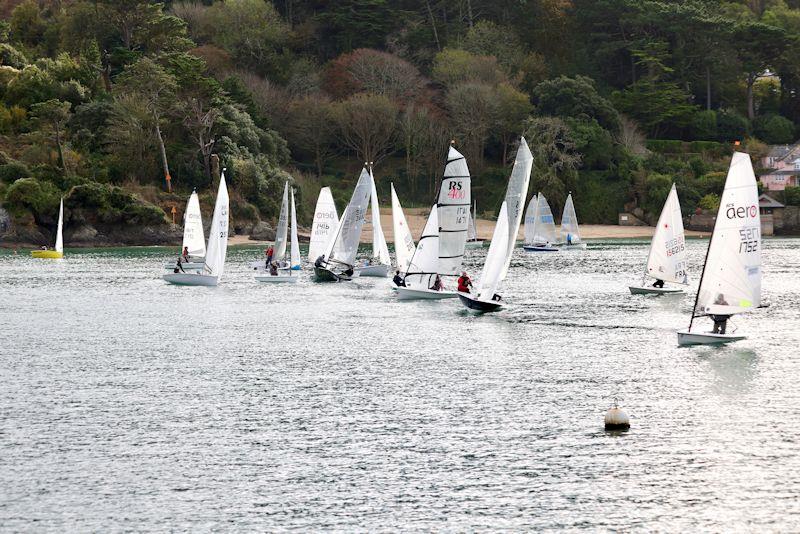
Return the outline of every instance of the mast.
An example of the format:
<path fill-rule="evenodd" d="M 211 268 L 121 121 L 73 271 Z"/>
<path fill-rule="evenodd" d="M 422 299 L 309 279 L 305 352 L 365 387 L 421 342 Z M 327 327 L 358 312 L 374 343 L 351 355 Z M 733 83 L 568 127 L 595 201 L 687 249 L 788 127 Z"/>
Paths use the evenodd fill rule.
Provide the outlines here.
<path fill-rule="evenodd" d="M 715 222 L 715 226 L 709 239 L 709 242 L 705 257 L 697 291 L 696 296 L 691 313 L 689 328 L 689 332 L 691 332 L 691 328 L 695 317 L 695 312 L 698 301 L 701 288 L 706 268 L 708 257 L 713 239 L 716 228 L 716 220 Z"/>

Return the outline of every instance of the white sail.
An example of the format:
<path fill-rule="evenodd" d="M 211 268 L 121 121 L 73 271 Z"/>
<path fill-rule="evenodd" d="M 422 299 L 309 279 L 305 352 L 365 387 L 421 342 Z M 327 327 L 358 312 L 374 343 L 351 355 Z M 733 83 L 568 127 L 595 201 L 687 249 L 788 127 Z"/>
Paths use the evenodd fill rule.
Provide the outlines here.
<path fill-rule="evenodd" d="M 438 273 L 445 275 L 460 275 L 467 236 L 468 221 L 471 204 L 471 181 L 468 167 L 464 156 L 452 147 L 450 147 L 443 177 L 440 187 L 438 198 L 439 243 L 439 260 Z"/>
<path fill-rule="evenodd" d="M 366 210 L 369 203 L 371 192 L 371 177 L 365 166 L 362 171 L 349 203 L 344 212 L 340 223 L 334 237 L 328 245 L 325 256 L 326 262 L 336 264 L 345 268 L 352 268 L 354 265 L 362 228 L 365 220 Z"/>
<path fill-rule="evenodd" d="M 182 247 L 188 249 L 188 255 L 196 257 L 203 257 L 206 253 L 206 246 L 199 201 L 197 193 L 194 190 L 188 201 L 184 216 L 184 227 Z"/>
<path fill-rule="evenodd" d="M 373 249 L 373 257 L 377 259 L 382 265 L 391 265 L 391 260 L 388 248 L 381 225 L 380 218 L 380 211 L 376 186 L 371 167 L 370 169 L 371 191 L 370 201 L 371 219 L 373 234 L 373 239 L 372 243 Z"/>
<path fill-rule="evenodd" d="M 476 210 L 476 204 L 473 203 L 473 209 L 472 213 L 468 213 L 469 220 L 467 230 L 467 241 L 473 241 L 477 240 L 477 232 L 475 224 Z"/>
<path fill-rule="evenodd" d="M 292 187 L 291 192 L 291 223 L 290 246 L 290 268 L 295 269 L 300 267 L 301 260 L 299 246 L 297 222 L 295 200 L 294 190 Z"/>
<path fill-rule="evenodd" d="M 59 216 L 58 221 L 56 238 L 55 245 L 55 251 L 63 254 L 63 196 L 60 201 Z"/>
<path fill-rule="evenodd" d="M 761 266 L 761 229 L 757 185 L 749 154 L 734 152 L 713 231 L 697 299 L 696 313 L 722 315 L 741 313 L 760 306 Z"/>
<path fill-rule="evenodd" d="M 324 253 L 329 242 L 333 237 L 338 227 L 338 216 L 334 201 L 329 187 L 323 187 L 320 191 L 317 201 L 312 226 L 308 254 L 309 261 L 313 262 Z"/>
<path fill-rule="evenodd" d="M 524 137 L 521 137 L 519 146 L 511 173 L 505 197 L 508 219 L 508 250 L 505 263 L 501 273 L 501 280 L 505 279 L 515 246 L 524 208 L 524 204 L 528 189 L 533 161 L 533 156 Z"/>
<path fill-rule="evenodd" d="M 404 273 L 406 273 L 415 251 L 415 246 L 411 232 L 409 228 L 399 200 L 392 183 L 391 186 L 392 213 L 393 223 L 393 228 L 397 269 Z M 438 258 L 438 241 L 437 243 L 437 260 Z M 437 239 L 438 237 L 438 228 L 437 230 Z"/>
<path fill-rule="evenodd" d="M 437 206 L 433 205 L 421 236 L 406 271 L 405 283 L 408 287 L 429 289 L 438 271 L 439 261 L 439 227 Z"/>
<path fill-rule="evenodd" d="M 552 244 L 556 242 L 556 229 L 553 214 L 548 202 L 541 192 L 538 195 L 535 231 L 533 238 L 535 244 Z"/>
<path fill-rule="evenodd" d="M 504 200 L 500 210 L 491 242 L 485 261 L 478 287 L 477 294 L 477 299 L 488 301 L 492 299 L 502 278 L 503 272 L 509 252 L 508 244 L 509 240 L 509 216 L 506 203 Z"/>
<path fill-rule="evenodd" d="M 229 199 L 224 172 L 221 175 L 209 234 L 206 254 L 205 259 L 205 273 L 215 276 L 219 279 L 223 273 L 227 249 L 229 218 Z"/>
<path fill-rule="evenodd" d="M 561 237 L 564 243 L 577 244 L 581 242 L 576 214 L 571 194 L 571 192 L 567 197 L 562 215 L 561 226 Z"/>
<path fill-rule="evenodd" d="M 288 181 L 287 181 L 284 188 L 280 213 L 277 226 L 274 247 L 273 261 L 278 262 L 284 259 L 287 247 L 289 207 L 288 204 Z"/>
<path fill-rule="evenodd" d="M 537 195 L 533 195 L 529 203 L 525 214 L 524 231 L 524 241 L 526 245 L 534 244 L 535 242 L 533 237 L 535 234 L 536 214 L 538 199 Z"/>
<path fill-rule="evenodd" d="M 673 184 L 659 218 L 652 241 L 647 263 L 647 275 L 654 278 L 688 285 L 685 238 L 680 205 L 678 198 L 675 184 Z"/>

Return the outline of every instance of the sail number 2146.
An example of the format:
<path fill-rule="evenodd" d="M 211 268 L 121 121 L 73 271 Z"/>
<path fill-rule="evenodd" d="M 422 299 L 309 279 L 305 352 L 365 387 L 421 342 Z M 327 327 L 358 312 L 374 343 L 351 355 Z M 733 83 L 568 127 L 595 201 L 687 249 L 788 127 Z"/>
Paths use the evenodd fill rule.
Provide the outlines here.
<path fill-rule="evenodd" d="M 748 253 L 757 251 L 760 240 L 760 232 L 758 227 L 739 228 L 740 242 L 739 253 Z"/>

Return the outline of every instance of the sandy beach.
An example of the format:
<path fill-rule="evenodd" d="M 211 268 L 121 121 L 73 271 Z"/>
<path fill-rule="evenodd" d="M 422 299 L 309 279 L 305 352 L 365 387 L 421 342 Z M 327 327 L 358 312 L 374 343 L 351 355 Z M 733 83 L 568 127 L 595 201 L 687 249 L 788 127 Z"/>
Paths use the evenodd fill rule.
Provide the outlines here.
<path fill-rule="evenodd" d="M 587 239 L 612 239 L 643 238 L 652 237 L 655 228 L 642 226 L 596 225 L 580 225 L 580 236 Z M 415 241 L 420 236 L 426 220 L 429 208 L 409 208 L 403 210 Z M 391 214 L 391 207 L 381 207 L 381 224 L 388 243 L 392 242 L 394 237 Z M 490 240 L 496 221 L 479 218 L 476 223 L 477 233 L 480 239 Z M 236 235 L 229 239 L 229 245 L 264 244 L 268 242 L 251 240 L 247 235 Z M 372 242 L 372 226 L 368 215 L 367 221 L 362 230 L 361 242 Z M 709 232 L 701 232 L 686 230 L 685 234 L 689 237 L 707 237 Z M 301 228 L 299 234 L 301 241 L 307 241 L 309 234 L 307 230 Z M 521 225 L 517 240 L 523 240 L 523 227 Z"/>

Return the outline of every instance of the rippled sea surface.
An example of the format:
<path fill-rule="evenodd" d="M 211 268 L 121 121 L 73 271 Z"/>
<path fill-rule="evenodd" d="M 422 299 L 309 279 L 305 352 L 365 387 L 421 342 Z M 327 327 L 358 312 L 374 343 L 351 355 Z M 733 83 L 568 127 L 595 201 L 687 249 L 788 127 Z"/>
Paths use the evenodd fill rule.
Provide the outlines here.
<path fill-rule="evenodd" d="M 722 348 L 677 348 L 675 329 L 686 327 L 694 293 L 656 298 L 630 295 L 626 286 L 641 280 L 648 241 L 591 242 L 587 251 L 535 255 L 518 250 L 502 292 L 509 305 L 499 314 L 476 316 L 465 313 L 459 302 L 397 302 L 386 279 L 359 279 L 352 283 L 318 284 L 306 279 L 293 286 L 257 284 L 246 264 L 262 254 L 255 248 L 231 248 L 224 280 L 218 288 L 171 287 L 160 279 L 162 263 L 172 257 L 168 249 L 67 250 L 67 259 L 56 263 L 0 252 L 0 529 L 7 531 L 411 530 L 464 531 L 487 530 L 798 531 L 800 520 L 800 239 L 765 240 L 763 296 L 772 306 L 732 320 L 750 339 Z M 616 397 L 631 415 L 632 430 L 621 435 L 603 431 L 603 414 Z M 707 242 L 689 241 L 694 289 Z M 478 274 L 485 250 L 469 253 L 468 268 Z"/>

